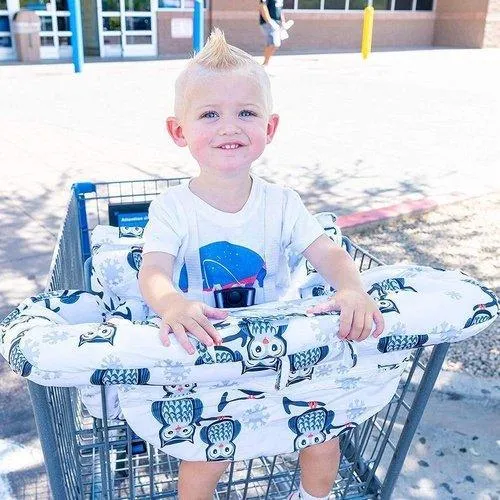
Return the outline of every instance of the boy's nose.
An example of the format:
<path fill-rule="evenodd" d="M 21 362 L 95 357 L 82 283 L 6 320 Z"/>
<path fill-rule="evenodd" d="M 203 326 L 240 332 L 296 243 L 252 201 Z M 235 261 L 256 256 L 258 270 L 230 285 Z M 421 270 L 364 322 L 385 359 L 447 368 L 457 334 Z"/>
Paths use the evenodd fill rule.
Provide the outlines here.
<path fill-rule="evenodd" d="M 222 135 L 232 135 L 241 133 L 241 130 L 239 126 L 233 122 L 227 121 L 223 123 L 221 123 L 219 130 L 219 134 Z"/>

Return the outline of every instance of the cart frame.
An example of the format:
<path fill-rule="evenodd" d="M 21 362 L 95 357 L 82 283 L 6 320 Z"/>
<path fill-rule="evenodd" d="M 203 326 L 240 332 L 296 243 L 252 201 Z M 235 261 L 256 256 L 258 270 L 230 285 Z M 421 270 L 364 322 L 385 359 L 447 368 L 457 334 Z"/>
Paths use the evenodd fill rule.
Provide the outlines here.
<path fill-rule="evenodd" d="M 57 500 L 88 498 L 172 498 L 176 496 L 176 460 L 147 445 L 146 452 L 135 456 L 134 450 L 137 440 L 124 422 L 107 421 L 106 414 L 102 420 L 91 418 L 86 412 L 75 389 L 42 386 L 28 382 L 31 397 L 52 495 Z M 378 499 L 386 500 L 390 498 L 449 346 L 445 343 L 429 348 L 421 348 L 415 351 L 393 399 L 383 410 L 363 424 L 341 437 L 342 458 L 338 477 L 333 492 L 335 498 Z M 60 289 L 83 289 L 85 283 L 84 262 L 90 255 L 89 231 L 97 224 L 107 223 L 107 207 L 110 202 L 147 202 L 170 186 L 183 182 L 185 178 L 165 179 L 100 183 L 79 183 L 73 185 L 51 264 L 46 291 Z M 216 492 L 216 498 L 283 498 L 297 486 L 299 477 L 296 454 L 231 463 Z M 344 237 L 344 244 L 362 272 L 382 262 Z M 425 365 L 421 359 L 422 349 L 433 349 Z"/>

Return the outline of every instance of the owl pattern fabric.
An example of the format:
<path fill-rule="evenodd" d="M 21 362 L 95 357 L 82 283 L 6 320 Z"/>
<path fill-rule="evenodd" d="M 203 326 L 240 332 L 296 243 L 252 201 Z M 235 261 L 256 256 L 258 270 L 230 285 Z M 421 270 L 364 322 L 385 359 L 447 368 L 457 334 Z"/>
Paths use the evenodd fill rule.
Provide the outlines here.
<path fill-rule="evenodd" d="M 0 333 L 0 351 L 16 373 L 41 385 L 79 387 L 91 414 L 102 417 L 100 386 L 107 386 L 105 401 L 109 418 L 124 417 L 137 435 L 171 455 L 188 460 L 237 460 L 289 452 L 328 440 L 359 425 L 382 409 L 392 398 L 412 349 L 433 344 L 462 341 L 478 333 L 496 319 L 499 308 L 495 294 L 482 284 L 458 271 L 447 271 L 412 265 L 381 266 L 361 273 L 365 289 L 378 303 L 386 324 L 382 338 L 356 343 L 337 339 L 339 314 L 331 313 L 312 316 L 305 312 L 311 305 L 327 299 L 316 292 L 320 286 L 324 293 L 331 293 L 318 275 L 301 263 L 296 268 L 305 272 L 303 294 L 312 297 L 294 301 L 270 303 L 233 311 L 228 318 L 215 324 L 224 340 L 223 345 L 208 348 L 191 337 L 196 353 L 191 357 L 173 339 L 170 348 L 162 346 L 158 335 L 159 319 L 148 315 L 148 310 L 135 299 L 126 300 L 96 287 L 93 292 L 67 291 L 50 292 L 27 299 L 2 321 Z"/>

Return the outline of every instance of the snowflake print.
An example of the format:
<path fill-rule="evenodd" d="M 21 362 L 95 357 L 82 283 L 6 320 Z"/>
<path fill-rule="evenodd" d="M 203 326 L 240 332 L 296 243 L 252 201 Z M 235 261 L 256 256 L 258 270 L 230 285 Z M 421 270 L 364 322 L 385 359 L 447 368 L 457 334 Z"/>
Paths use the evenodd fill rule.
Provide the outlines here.
<path fill-rule="evenodd" d="M 48 381 L 52 380 L 52 381 L 60 378 L 61 376 L 61 372 L 59 371 L 53 371 L 39 370 L 38 368 L 34 367 L 33 366 L 31 374 L 38 377 Z"/>
<path fill-rule="evenodd" d="M 50 330 L 49 332 L 45 333 L 42 337 L 42 341 L 50 345 L 54 345 L 62 342 L 66 340 L 70 337 L 70 333 L 66 331 L 64 331 Z"/>
<path fill-rule="evenodd" d="M 358 385 L 359 380 L 360 382 L 360 377 L 355 377 L 357 378 L 346 378 L 341 380 L 340 383 L 340 387 L 345 390 L 355 389 Z"/>
<path fill-rule="evenodd" d="M 461 330 L 454 326 L 446 322 L 442 322 L 439 326 L 434 328 L 431 332 L 432 335 L 437 335 L 442 342 L 455 342 L 461 339 Z"/>
<path fill-rule="evenodd" d="M 105 369 L 122 368 L 123 366 L 122 362 L 121 361 L 117 356 L 109 354 L 102 359 L 100 366 L 100 368 Z"/>
<path fill-rule="evenodd" d="M 394 335 L 406 335 L 407 332 L 405 323 L 400 322 L 396 322 L 398 323 L 394 324 L 389 332 L 389 336 Z"/>
<path fill-rule="evenodd" d="M 414 266 L 416 267 L 412 267 L 403 272 L 403 273 L 399 276 L 407 278 L 406 277 L 410 278 L 415 276 L 424 271 L 424 268 L 420 266 Z"/>
<path fill-rule="evenodd" d="M 40 342 L 32 338 L 24 338 L 21 342 L 21 348 L 24 355 L 28 360 L 31 364 L 35 364 L 38 362 L 40 353 Z"/>
<path fill-rule="evenodd" d="M 332 376 L 334 371 L 332 366 L 329 364 L 322 364 L 315 367 L 315 374 L 317 378 L 321 378 L 330 377 Z"/>
<path fill-rule="evenodd" d="M 330 337 L 330 332 L 327 331 L 323 329 L 321 329 L 319 321 L 315 318 L 311 318 L 311 323 L 310 321 L 311 329 L 312 331 L 315 336 L 315 339 L 319 342 L 325 345 L 329 343 Z"/>
<path fill-rule="evenodd" d="M 336 369 L 336 370 L 339 375 L 343 375 L 347 373 L 349 369 L 350 368 L 343 364 L 339 364 Z"/>
<path fill-rule="evenodd" d="M 159 368 L 163 368 L 163 375 L 165 378 L 165 384 L 172 384 L 170 385 L 181 383 L 186 381 L 192 369 L 187 367 L 180 362 L 175 362 L 171 360 L 162 360 L 157 362 L 156 362 L 154 366 Z"/>
<path fill-rule="evenodd" d="M 267 411 L 267 407 L 259 404 L 254 407 L 247 410 L 242 414 L 242 421 L 253 430 L 256 430 L 262 427 L 269 421 L 270 415 Z"/>
<path fill-rule="evenodd" d="M 462 298 L 462 296 L 459 292 L 453 291 L 449 291 L 445 292 L 445 295 L 449 296 L 452 300 L 458 300 Z"/>
<path fill-rule="evenodd" d="M 354 399 L 349 405 L 347 412 L 349 419 L 353 420 L 364 413 L 367 409 L 365 404 L 364 401 L 358 399 Z"/>
<path fill-rule="evenodd" d="M 116 286 L 122 283 L 125 271 L 123 266 L 119 262 L 117 259 L 111 260 L 113 259 L 107 258 L 101 266 L 101 270 L 105 280 L 107 284 Z"/>

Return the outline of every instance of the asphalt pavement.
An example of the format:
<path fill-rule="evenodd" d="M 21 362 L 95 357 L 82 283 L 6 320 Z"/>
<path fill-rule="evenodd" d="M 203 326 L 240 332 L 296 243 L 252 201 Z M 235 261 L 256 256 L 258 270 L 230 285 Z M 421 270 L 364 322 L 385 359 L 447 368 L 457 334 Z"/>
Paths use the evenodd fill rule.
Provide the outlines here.
<path fill-rule="evenodd" d="M 269 69 L 280 126 L 276 138 L 253 167 L 256 174 L 297 189 L 311 211 L 332 210 L 345 217 L 382 213 L 389 206 L 395 215 L 401 207 L 430 206 L 500 191 L 500 176 L 496 175 L 500 153 L 500 50 L 468 50 L 432 49 L 374 53 L 366 62 L 357 54 L 317 54 L 276 56 Z M 0 316 L 4 316 L 23 298 L 43 289 L 71 183 L 78 181 L 108 181 L 142 179 L 194 174 L 197 170 L 186 150 L 175 147 L 165 133 L 164 120 L 172 109 L 174 79 L 185 62 L 179 59 L 136 62 L 102 62 L 85 65 L 83 74 L 74 74 L 70 64 L 12 65 L 0 66 L 0 166 L 2 174 L 0 189 L 0 223 L 4 233 L 0 241 Z M 432 397 L 400 478 L 394 498 L 494 499 L 500 494 L 498 468 L 498 422 L 499 380 L 445 373 Z M 0 361 L 0 498 L 48 498 L 46 477 L 25 385 Z"/>

